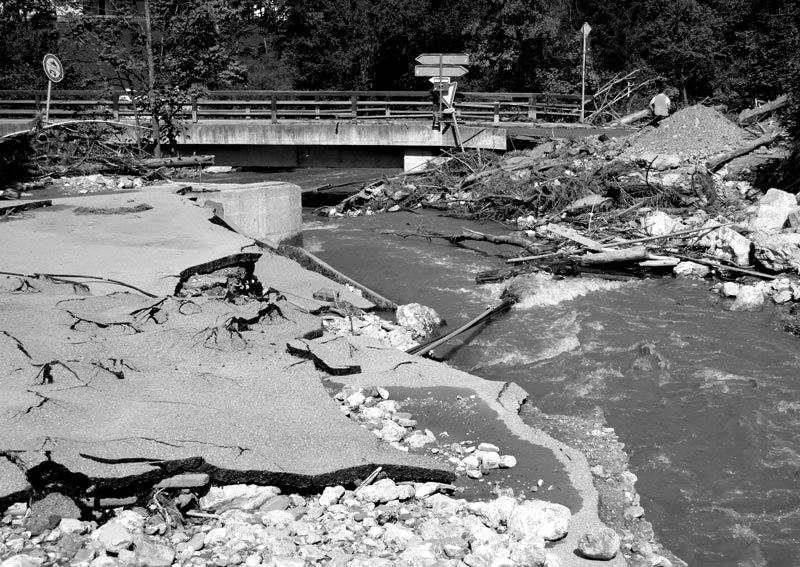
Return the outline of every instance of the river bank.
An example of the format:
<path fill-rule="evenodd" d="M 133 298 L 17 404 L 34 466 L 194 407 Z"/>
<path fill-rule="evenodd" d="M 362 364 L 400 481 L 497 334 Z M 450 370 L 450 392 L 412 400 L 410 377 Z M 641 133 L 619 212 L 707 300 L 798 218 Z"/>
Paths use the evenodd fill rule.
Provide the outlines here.
<path fill-rule="evenodd" d="M 59 200 L 50 207 L 17 213 L 0 222 L 6 271 L 2 287 L 3 413 L 2 508 L 6 508 L 1 555 L 4 567 L 60 562 L 77 565 L 170 564 L 297 564 L 296 553 L 313 563 L 403 560 L 416 565 L 444 560 L 454 565 L 512 564 L 534 560 L 549 565 L 583 563 L 575 550 L 591 553 L 593 533 L 602 528 L 588 464 L 580 453 L 523 424 L 517 414 L 524 392 L 510 383 L 491 382 L 396 350 L 366 336 L 329 337 L 312 311 L 328 302 L 313 297 L 323 287 L 360 308 L 369 308 L 353 291 L 254 246 L 251 241 L 208 222 L 211 211 L 161 189 Z M 347 418 L 322 385 L 331 375 L 353 393 L 413 386 L 421 390 L 457 384 L 486 407 L 480 414 L 500 422 L 497 438 L 465 437 L 443 447 L 400 450 L 371 432 L 400 427 L 414 416 L 390 416 L 368 429 Z M 289 498 L 233 507 L 241 511 L 224 516 L 218 507 L 199 505 L 201 516 L 184 514 L 198 508 L 190 494 L 208 498 L 209 485 L 244 484 L 279 487 Z M 433 495 L 427 481 L 449 484 L 458 473 L 476 483 L 499 480 L 500 462 L 528 483 L 528 492 L 499 485 L 501 500 L 478 506 L 491 492 L 436 485 L 436 490 L 466 496 L 472 504 Z M 542 463 L 547 453 L 557 466 L 537 474 L 536 492 L 521 463 Z M 623 539 L 615 564 L 632 555 L 650 559 L 635 542 Z M 428 438 L 423 418 L 399 439 Z M 379 405 L 375 395 L 362 395 L 365 401 L 345 408 L 351 413 Z M 336 484 L 340 505 L 323 493 L 327 506 L 312 496 Z M 375 548 L 347 547 L 371 530 Z M 379 466 L 386 479 L 374 478 L 357 496 L 354 491 Z M 78 207 L 111 213 L 75 219 Z M 458 441 L 464 453 L 458 465 L 449 461 Z M 509 455 L 491 449 L 507 449 L 504 438 L 516 437 Z M 205 474 L 188 487 L 183 473 Z M 549 495 L 567 504 L 537 504 Z M 134 285 L 139 292 L 115 285 L 114 280 Z M 516 509 L 521 528 L 508 524 Z M 259 284 L 264 294 L 241 293 Z M 61 274 L 53 277 L 23 275 L 45 272 Z M 274 489 L 239 488 L 263 494 Z M 47 243 L 58 243 L 58 257 Z M 111 509 L 127 507 L 114 518 Z M 455 537 L 446 545 L 431 542 Z M 446 430 L 431 434 L 447 439 Z"/>

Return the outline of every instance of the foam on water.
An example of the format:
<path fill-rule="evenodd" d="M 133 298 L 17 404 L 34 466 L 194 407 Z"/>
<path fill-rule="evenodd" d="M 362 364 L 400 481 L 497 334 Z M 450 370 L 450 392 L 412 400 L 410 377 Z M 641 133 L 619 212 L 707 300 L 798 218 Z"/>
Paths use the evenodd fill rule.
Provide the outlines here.
<path fill-rule="evenodd" d="M 630 284 L 626 282 L 611 281 L 588 278 L 579 278 L 561 279 L 548 274 L 538 273 L 526 277 L 525 283 L 520 287 L 521 296 L 514 308 L 521 309 L 529 309 L 546 306 L 553 306 L 594 292 L 616 290 Z"/>

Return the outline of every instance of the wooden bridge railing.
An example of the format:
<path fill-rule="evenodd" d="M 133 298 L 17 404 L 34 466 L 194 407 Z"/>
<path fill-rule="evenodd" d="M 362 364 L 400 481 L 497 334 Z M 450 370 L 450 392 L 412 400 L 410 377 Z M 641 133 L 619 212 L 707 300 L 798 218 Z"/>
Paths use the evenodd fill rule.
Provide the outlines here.
<path fill-rule="evenodd" d="M 400 120 L 429 119 L 437 109 L 428 91 L 211 91 L 201 98 L 193 97 L 182 106 L 182 113 L 193 122 L 215 119 L 259 119 L 273 122 L 305 120 Z M 565 121 L 577 121 L 580 114 L 580 95 L 549 93 L 500 93 L 467 92 L 456 95 L 457 116 L 464 120 L 486 122 L 527 121 L 542 119 Z M 50 105 L 50 116 L 57 119 L 76 118 L 129 119 L 135 117 L 134 106 L 124 92 L 105 94 L 95 91 L 55 90 Z M 44 112 L 47 91 L 22 91 L 0 90 L 0 118 L 32 119 L 38 112 Z"/>

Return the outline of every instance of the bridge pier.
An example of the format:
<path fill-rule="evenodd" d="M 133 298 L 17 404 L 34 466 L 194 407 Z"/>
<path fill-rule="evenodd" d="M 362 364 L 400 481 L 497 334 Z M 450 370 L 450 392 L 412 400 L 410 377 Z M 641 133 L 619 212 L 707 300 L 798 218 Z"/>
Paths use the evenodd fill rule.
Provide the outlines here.
<path fill-rule="evenodd" d="M 430 148 L 408 148 L 404 150 L 403 163 L 403 168 L 405 172 L 409 172 L 417 170 L 424 169 L 430 161 L 436 157 L 441 152 L 437 151 L 435 152 Z"/>

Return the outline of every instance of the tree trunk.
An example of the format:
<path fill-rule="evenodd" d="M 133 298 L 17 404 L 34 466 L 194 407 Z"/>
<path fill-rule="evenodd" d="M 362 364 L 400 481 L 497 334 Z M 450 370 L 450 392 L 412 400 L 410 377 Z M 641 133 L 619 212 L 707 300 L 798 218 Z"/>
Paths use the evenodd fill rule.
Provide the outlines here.
<path fill-rule="evenodd" d="M 744 110 L 739 114 L 738 121 L 742 125 L 754 122 L 758 120 L 760 116 L 781 108 L 785 106 L 788 102 L 788 95 L 783 95 L 774 100 L 766 103 L 757 108 Z"/>
<path fill-rule="evenodd" d="M 706 164 L 707 169 L 712 172 L 717 170 L 726 163 L 736 158 L 747 154 L 762 146 L 770 144 L 780 136 L 782 132 L 768 134 L 757 139 L 743 148 L 719 155 L 710 159 Z"/>
<path fill-rule="evenodd" d="M 152 134 L 155 144 L 155 157 L 161 157 L 160 131 L 155 92 L 155 70 L 153 53 L 151 20 L 149 0 L 144 0 L 145 31 L 146 37 L 146 51 L 148 70 L 148 86 L 151 111 L 151 116 Z"/>

